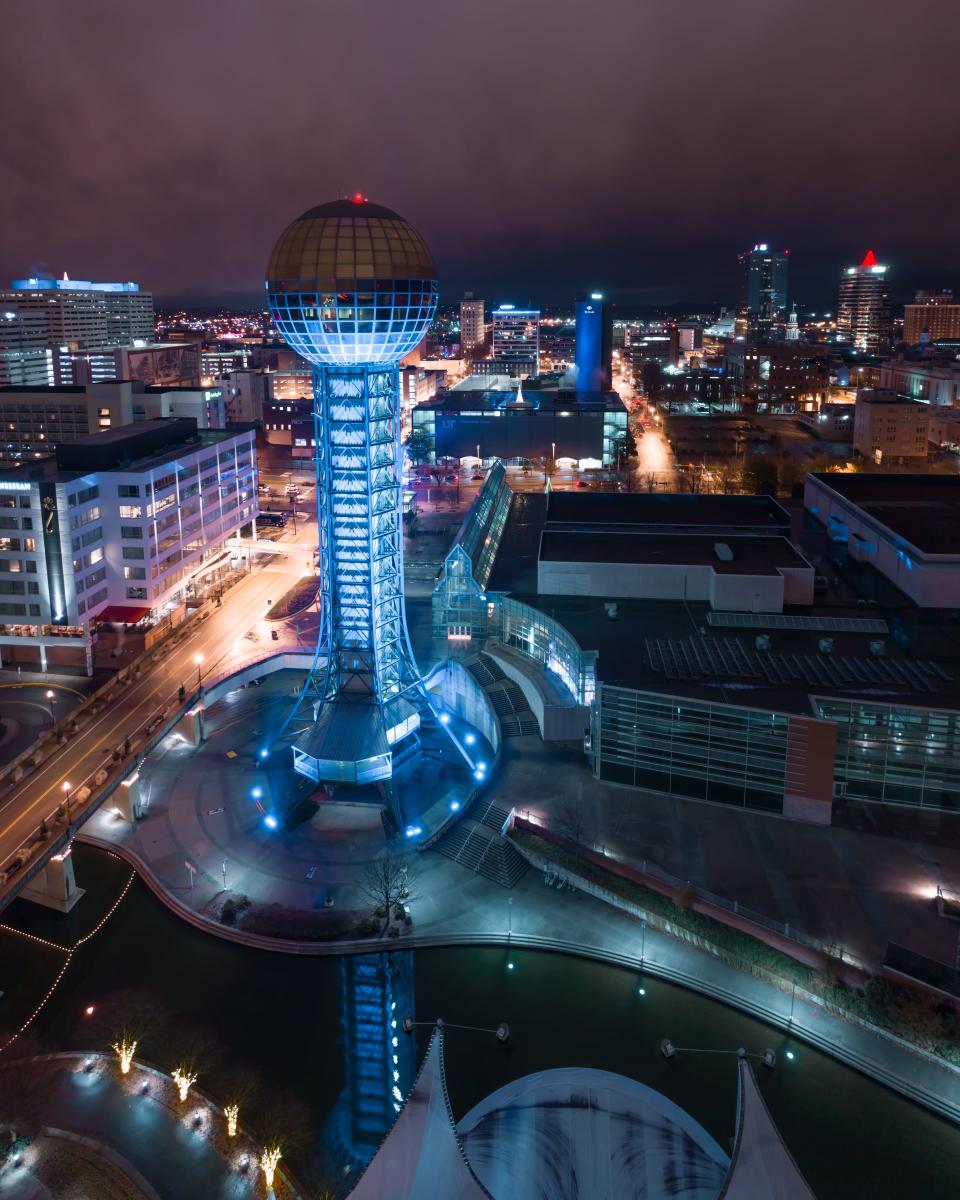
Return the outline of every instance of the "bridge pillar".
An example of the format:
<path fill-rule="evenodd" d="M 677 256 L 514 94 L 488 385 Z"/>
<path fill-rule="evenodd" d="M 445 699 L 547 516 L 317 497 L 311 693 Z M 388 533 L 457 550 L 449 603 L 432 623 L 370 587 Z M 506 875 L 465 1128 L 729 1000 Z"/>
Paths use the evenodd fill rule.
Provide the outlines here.
<path fill-rule="evenodd" d="M 51 857 L 42 870 L 34 876 L 20 894 L 24 898 L 64 913 L 69 912 L 84 894 L 84 889 L 78 888 L 75 879 L 72 855 L 72 847 L 68 846 L 64 851 Z"/>
<path fill-rule="evenodd" d="M 196 706 L 185 713 L 178 726 L 178 730 L 187 742 L 194 747 L 199 747 L 206 739 L 204 706 L 201 700 Z"/>
<path fill-rule="evenodd" d="M 132 823 L 139 819 L 142 815 L 142 807 L 139 771 L 121 782 L 116 792 L 117 807 L 122 817 Z"/>

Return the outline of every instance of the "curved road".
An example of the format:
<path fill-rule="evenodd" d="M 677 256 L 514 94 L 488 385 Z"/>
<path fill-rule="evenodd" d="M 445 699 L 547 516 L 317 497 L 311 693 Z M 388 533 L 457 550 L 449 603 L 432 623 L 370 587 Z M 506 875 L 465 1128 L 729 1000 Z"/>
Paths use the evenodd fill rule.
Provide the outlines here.
<path fill-rule="evenodd" d="M 204 677 L 220 673 L 273 645 L 265 618 L 269 601 L 277 601 L 302 572 L 316 537 L 315 522 L 301 524 L 296 540 L 287 532 L 282 543 L 304 545 L 304 559 L 297 555 L 264 556 L 251 573 L 226 594 L 221 609 L 212 609 L 207 620 L 199 621 L 181 643 L 127 686 L 117 683 L 111 703 L 22 782 L 6 785 L 0 795 L 0 863 L 3 867 L 44 818 L 49 819 L 62 799 L 64 780 L 76 788 L 110 759 L 111 753 L 160 711 L 178 704 L 178 690 L 182 683 L 190 695 L 197 687 L 196 653 L 203 654 L 201 669 Z M 292 641 L 291 630 L 280 625 L 281 639 Z"/>

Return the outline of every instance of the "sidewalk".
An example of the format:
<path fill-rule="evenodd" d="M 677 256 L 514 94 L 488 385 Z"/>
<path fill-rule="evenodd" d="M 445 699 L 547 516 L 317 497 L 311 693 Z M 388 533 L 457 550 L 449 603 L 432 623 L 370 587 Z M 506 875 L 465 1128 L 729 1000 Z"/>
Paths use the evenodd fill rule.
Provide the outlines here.
<path fill-rule="evenodd" d="M 344 943 L 272 943 L 198 917 L 189 890 L 173 893 L 149 878 L 150 866 L 134 855 L 130 861 L 146 870 L 152 889 L 182 916 L 227 939 L 285 952 L 326 955 L 389 949 L 481 943 L 523 946 L 583 955 L 679 983 L 757 1017 L 784 1031 L 787 1037 L 805 1041 L 951 1120 L 960 1121 L 960 1073 L 896 1043 L 797 999 L 758 978 L 740 972 L 711 957 L 648 927 L 644 933 L 638 921 L 598 900 L 580 894 L 547 888 L 538 872 L 530 870 L 511 891 L 496 886 L 430 850 L 416 859 L 417 873 L 410 902 L 415 936 Z M 284 903 L 310 899 L 310 886 L 287 879 L 280 890 Z M 121 854 L 131 852 L 120 838 L 112 844 Z"/>

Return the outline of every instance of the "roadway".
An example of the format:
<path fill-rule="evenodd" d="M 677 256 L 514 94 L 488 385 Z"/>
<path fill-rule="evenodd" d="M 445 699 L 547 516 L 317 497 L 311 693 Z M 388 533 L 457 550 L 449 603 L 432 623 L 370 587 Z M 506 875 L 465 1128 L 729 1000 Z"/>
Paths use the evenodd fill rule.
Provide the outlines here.
<path fill-rule="evenodd" d="M 110 760 L 111 754 L 161 711 L 177 707 L 179 687 L 184 684 L 189 694 L 196 691 L 198 680 L 197 654 L 203 656 L 198 667 L 203 679 L 217 676 L 273 646 L 271 627 L 265 619 L 269 601 L 278 601 L 294 580 L 302 575 L 317 537 L 315 522 L 303 522 L 295 539 L 290 529 L 283 534 L 283 544 L 303 545 L 303 559 L 296 555 L 264 555 L 249 574 L 225 594 L 221 608 L 211 608 L 205 621 L 194 618 L 188 625 L 189 635 L 155 664 L 148 663 L 141 677 L 125 685 L 116 683 L 111 702 L 62 747 L 49 749 L 47 760 L 24 781 L 7 785 L 0 795 L 0 865 L 4 866 L 44 818 L 49 819 L 63 799 L 65 780 L 75 789 Z"/>

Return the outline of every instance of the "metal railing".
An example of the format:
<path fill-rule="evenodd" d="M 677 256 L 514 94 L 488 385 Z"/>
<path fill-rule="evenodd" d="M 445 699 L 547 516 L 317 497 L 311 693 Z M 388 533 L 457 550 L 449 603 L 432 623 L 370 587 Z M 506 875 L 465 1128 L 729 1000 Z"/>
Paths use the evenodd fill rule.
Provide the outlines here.
<path fill-rule="evenodd" d="M 788 940 L 849 964 L 872 975 L 876 969 L 838 942 L 829 942 L 808 933 L 787 922 L 779 921 L 701 886 L 673 874 L 646 858 L 638 860 L 619 855 L 602 845 L 582 843 L 581 848 L 659 883 L 673 892 L 689 889 L 692 896 L 704 903 L 730 912 L 741 920 L 768 930 Z M 550 827 L 528 810 L 524 812 L 517 810 L 516 815 L 529 824 L 548 831 Z"/>

